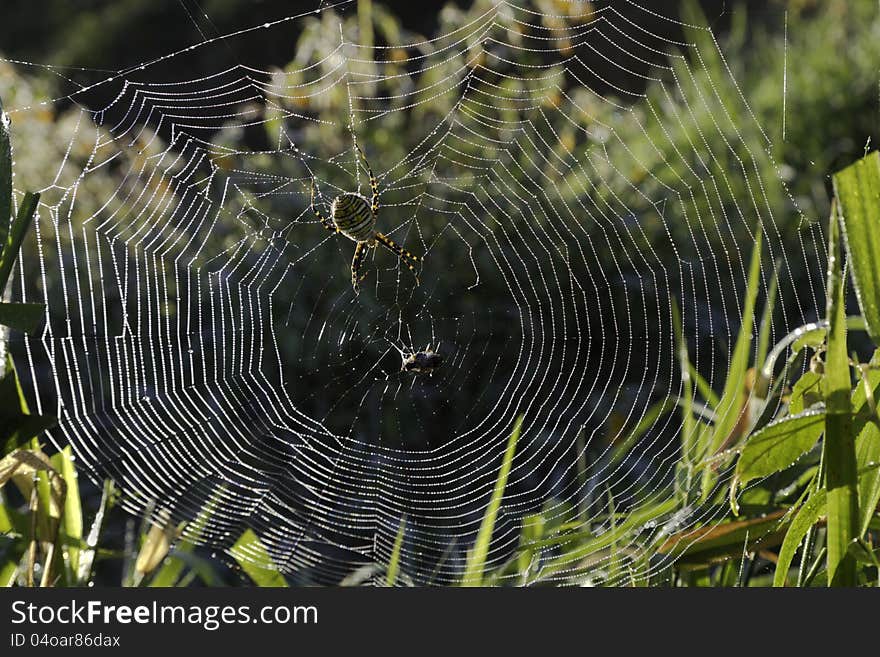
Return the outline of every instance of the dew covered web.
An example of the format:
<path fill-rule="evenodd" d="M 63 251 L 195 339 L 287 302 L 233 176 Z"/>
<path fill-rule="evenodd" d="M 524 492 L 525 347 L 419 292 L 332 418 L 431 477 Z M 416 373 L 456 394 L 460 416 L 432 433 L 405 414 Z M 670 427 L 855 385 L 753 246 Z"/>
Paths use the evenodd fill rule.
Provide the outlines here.
<path fill-rule="evenodd" d="M 349 1 L 227 34 L 209 33 L 191 48 L 112 73 L 49 66 L 69 83 L 70 94 L 53 102 L 9 107 L 13 130 L 53 105 L 67 108 L 68 155 L 46 179 L 31 248 L 40 270 L 15 275 L 14 296 L 49 304 L 44 331 L 15 345 L 36 410 L 60 416 L 52 442 L 72 445 L 80 468 L 120 485 L 127 508 L 165 522 L 188 522 L 186 535 L 218 550 L 229 550 L 245 528 L 253 528 L 275 563 L 298 582 L 338 583 L 355 572 L 381 582 L 402 521 L 401 584 L 458 581 L 492 492 L 514 419 L 525 417 L 489 554 L 489 563 L 515 582 L 626 583 L 660 576 L 676 556 L 663 542 L 721 519 L 731 468 L 723 459 L 705 476 L 698 466 L 728 440 L 703 448 L 706 428 L 730 410 L 695 391 L 694 421 L 683 425 L 679 399 L 686 397 L 676 338 L 674 305 L 679 306 L 690 362 L 719 394 L 742 320 L 750 259 L 759 225 L 765 237 L 751 355 L 759 348 L 760 311 L 777 264 L 780 284 L 769 344 L 813 316 L 822 284 L 810 262 L 822 239 L 816 227 L 783 231 L 777 210 L 790 201 L 770 155 L 778 127 L 758 125 L 712 32 L 641 2 L 510 1 L 445 10 L 433 39 L 395 30 L 378 4 L 371 27 Z M 417 278 L 386 249 L 368 252 L 360 296 L 353 293 L 349 270 L 355 243 L 326 231 L 309 209 L 308 182 L 316 177 L 321 212 L 339 192 L 369 193 L 369 177 L 358 161 L 354 138 L 366 153 L 382 194 L 377 228 L 423 259 Z M 236 56 L 239 43 L 280 38 L 300 39 L 296 59 L 284 69 L 254 66 Z M 402 358 L 429 345 L 445 358 L 432 375 L 401 372 Z M 192 76 L 194 57 L 217 62 L 213 74 Z M 804 294 L 794 295 L 794 272 L 812 272 Z M 742 421 L 755 395 L 751 392 L 732 413 Z"/>

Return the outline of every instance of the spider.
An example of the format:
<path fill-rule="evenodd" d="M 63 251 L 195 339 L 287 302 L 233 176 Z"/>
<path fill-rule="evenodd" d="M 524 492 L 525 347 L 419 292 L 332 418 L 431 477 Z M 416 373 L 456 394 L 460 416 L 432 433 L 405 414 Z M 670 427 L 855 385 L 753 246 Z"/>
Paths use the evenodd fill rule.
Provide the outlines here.
<path fill-rule="evenodd" d="M 416 276 L 416 284 L 420 283 L 414 266 L 422 260 L 400 246 L 384 234 L 375 230 L 379 206 L 379 198 L 378 183 L 363 151 L 356 142 L 356 147 L 362 158 L 370 178 L 371 200 L 358 193 L 344 193 L 338 196 L 331 203 L 331 218 L 324 217 L 315 205 L 315 191 L 317 186 L 313 176 L 311 186 L 311 210 L 325 228 L 334 233 L 340 233 L 356 243 L 354 254 L 351 266 L 352 284 L 355 294 L 359 294 L 359 283 L 365 277 L 359 273 L 367 250 L 381 244 L 397 255 L 401 262 L 407 266 Z"/>
<path fill-rule="evenodd" d="M 436 352 L 428 345 L 424 350 L 412 353 L 405 357 L 402 363 L 401 371 L 432 375 L 434 370 L 440 366 L 443 362 L 444 358 L 440 353 Z"/>

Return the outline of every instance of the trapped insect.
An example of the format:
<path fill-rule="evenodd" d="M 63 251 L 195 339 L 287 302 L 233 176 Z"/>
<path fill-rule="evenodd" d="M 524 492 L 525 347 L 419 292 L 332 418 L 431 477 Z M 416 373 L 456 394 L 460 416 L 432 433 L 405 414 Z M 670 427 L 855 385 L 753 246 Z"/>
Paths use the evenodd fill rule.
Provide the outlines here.
<path fill-rule="evenodd" d="M 330 218 L 324 217 L 315 205 L 316 181 L 312 178 L 311 189 L 311 209 L 323 226 L 332 232 L 342 234 L 356 243 L 355 250 L 351 266 L 352 285 L 355 293 L 359 295 L 359 283 L 364 277 L 359 273 L 367 250 L 381 244 L 391 251 L 415 274 L 415 267 L 422 259 L 400 246 L 384 234 L 375 230 L 379 207 L 379 198 L 378 183 L 371 169 L 363 150 L 355 143 L 369 174 L 371 190 L 371 200 L 358 193 L 344 193 L 338 196 L 332 201 Z M 419 280 L 416 274 L 417 285 Z"/>
<path fill-rule="evenodd" d="M 404 358 L 401 369 L 402 371 L 432 375 L 434 370 L 440 366 L 444 361 L 444 357 L 439 353 L 432 350 L 430 346 L 426 346 L 424 350 L 413 353 Z"/>

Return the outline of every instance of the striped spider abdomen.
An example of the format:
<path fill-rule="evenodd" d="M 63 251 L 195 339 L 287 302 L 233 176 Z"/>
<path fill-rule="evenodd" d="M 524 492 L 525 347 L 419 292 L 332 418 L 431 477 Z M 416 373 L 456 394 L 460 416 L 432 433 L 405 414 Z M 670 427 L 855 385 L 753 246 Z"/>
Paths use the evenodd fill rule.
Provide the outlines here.
<path fill-rule="evenodd" d="M 333 201 L 331 207 L 331 214 L 332 220 L 339 232 L 355 242 L 374 242 L 376 217 L 373 213 L 369 200 L 359 194 L 351 193 L 346 193 L 336 197 Z"/>

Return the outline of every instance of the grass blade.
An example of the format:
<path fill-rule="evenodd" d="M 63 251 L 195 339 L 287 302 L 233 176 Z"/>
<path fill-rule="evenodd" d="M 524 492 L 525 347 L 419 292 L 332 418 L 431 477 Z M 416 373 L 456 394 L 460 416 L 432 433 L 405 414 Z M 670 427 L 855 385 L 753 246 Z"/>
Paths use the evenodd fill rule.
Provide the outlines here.
<path fill-rule="evenodd" d="M 858 501 L 857 472 L 851 410 L 851 391 L 852 385 L 846 339 L 847 333 L 844 303 L 845 297 L 845 285 L 839 253 L 839 228 L 837 206 L 833 202 L 829 230 L 827 301 L 827 319 L 829 323 L 825 369 L 826 385 L 826 421 L 823 457 L 826 469 L 827 516 L 828 580 L 831 586 L 854 586 L 857 582 L 855 560 L 849 552 L 849 546 L 858 536 Z"/>
<path fill-rule="evenodd" d="M 24 496 L 30 498 L 31 526 L 31 545 L 29 549 L 27 576 L 28 585 L 32 585 L 37 553 L 37 543 L 41 547 L 44 557 L 41 587 L 53 582 L 53 563 L 61 515 L 66 495 L 67 485 L 46 455 L 40 450 L 19 449 L 4 457 L 0 462 L 0 488 L 13 478 Z"/>
<path fill-rule="evenodd" d="M 0 248 L 5 245 L 7 240 L 11 215 L 12 174 L 11 145 L 9 134 L 9 119 L 7 114 L 3 111 L 2 102 L 0 102 Z"/>
<path fill-rule="evenodd" d="M 217 492 L 215 497 L 211 498 L 202 508 L 196 518 L 189 523 L 184 522 L 172 527 L 169 521 L 160 523 L 164 528 L 159 527 L 156 531 L 173 539 L 168 545 L 162 557 L 161 566 L 147 585 L 151 588 L 167 588 L 181 585 L 185 567 L 192 563 L 186 559 L 195 549 L 196 545 L 216 507 L 216 497 L 221 493 Z M 153 531 L 152 527 L 146 539 L 148 540 Z M 158 547 L 162 548 L 164 544 L 160 542 Z M 165 520 L 161 516 L 156 520 Z"/>
<path fill-rule="evenodd" d="M 771 378 L 764 373 L 761 366 L 766 360 L 769 349 L 769 342 L 773 324 L 773 317 L 778 291 L 778 284 L 780 263 L 778 259 L 775 264 L 766 299 L 758 335 L 757 349 L 755 359 L 755 375 L 754 394 L 749 403 L 749 425 L 752 429 L 764 410 L 771 385 Z"/>
<path fill-rule="evenodd" d="M 859 507 L 860 511 L 859 536 L 863 536 L 867 530 L 880 502 L 880 469 L 872 468 L 862 471 L 867 467 L 880 461 L 880 428 L 875 420 L 871 420 L 864 428 L 857 438 L 857 465 L 862 473 L 859 477 Z"/>
<path fill-rule="evenodd" d="M 399 571 L 400 559 L 405 531 L 405 518 L 402 518 L 397 534 L 387 570 L 386 579 L 386 586 L 391 587 L 395 586 Z"/>
<path fill-rule="evenodd" d="M 681 450 L 685 468 L 690 471 L 694 460 L 701 456 L 694 453 L 694 446 L 695 430 L 696 426 L 693 414 L 693 383 L 691 375 L 691 368 L 685 339 L 683 333 L 682 320 L 677 301 L 672 297 L 671 309 L 672 313 L 673 329 L 677 350 L 682 389 L 680 401 L 682 409 L 682 427 Z"/>
<path fill-rule="evenodd" d="M 7 455 L 20 447 L 24 446 L 43 431 L 53 427 L 57 423 L 56 418 L 49 416 L 31 415 L 12 359 L 7 353 L 5 374 L 0 380 L 0 400 L 6 400 L 0 407 L 0 457 Z M 17 398 L 18 403 L 12 403 Z"/>
<path fill-rule="evenodd" d="M 576 578 L 579 563 L 586 559 L 601 553 L 604 557 L 614 545 L 632 540 L 633 536 L 643 533 L 648 523 L 653 523 L 680 508 L 679 501 L 671 496 L 661 500 L 647 500 L 642 504 L 628 511 L 626 515 L 615 522 L 614 528 L 597 535 L 594 526 L 575 532 L 565 532 L 529 543 L 525 548 L 533 552 L 560 546 L 574 546 L 562 550 L 559 556 L 554 557 L 541 567 L 537 581 L 565 572 L 567 578 Z"/>
<path fill-rule="evenodd" d="M 713 454 L 728 444 L 743 412 L 744 382 L 750 359 L 755 307 L 759 291 L 761 272 L 762 235 L 759 231 L 756 236 L 750 264 L 741 325 L 730 362 L 723 392 L 717 410 L 718 417 L 712 436 L 711 450 Z"/>
<path fill-rule="evenodd" d="M 646 410 L 635 427 L 631 430 L 621 439 L 615 442 L 609 462 L 611 466 L 616 465 L 625 458 L 646 432 L 655 426 L 658 419 L 675 408 L 678 404 L 676 399 L 672 397 L 667 397 L 654 404 Z"/>
<path fill-rule="evenodd" d="M 880 460 L 880 421 L 875 414 L 871 413 L 862 427 L 859 422 L 855 422 L 854 431 L 857 435 L 856 440 L 856 460 L 859 473 L 859 509 L 860 513 L 859 536 L 863 538 L 880 502 L 880 470 L 876 466 Z M 852 396 L 853 415 L 858 418 L 864 414 L 865 410 L 870 410 L 869 396 L 876 400 L 880 392 L 880 369 L 876 369 L 880 361 L 880 349 L 877 349 L 872 357 L 870 365 L 864 369 L 862 376 L 862 385 L 856 386 Z"/>
<path fill-rule="evenodd" d="M 690 365 L 690 374 L 696 386 L 697 391 L 702 396 L 709 408 L 713 410 L 718 406 L 719 400 L 718 396 L 711 387 L 709 383 L 705 379 L 696 369 L 692 363 Z"/>
<path fill-rule="evenodd" d="M 191 551 L 195 548 L 191 543 L 181 542 L 175 549 L 174 553 L 165 557 L 161 567 L 155 575 L 149 582 L 148 587 L 153 588 L 167 588 L 176 586 L 179 582 L 184 573 L 184 569 L 186 564 L 183 559 L 178 558 L 180 555 Z"/>
<path fill-rule="evenodd" d="M 242 569 L 258 587 L 288 587 L 287 582 L 277 567 L 263 544 L 255 532 L 251 529 L 246 529 L 230 550 L 230 554 L 236 561 Z"/>
<path fill-rule="evenodd" d="M 59 472 L 67 485 L 62 519 L 63 547 L 64 560 L 70 580 L 74 579 L 79 568 L 80 544 L 82 538 L 83 526 L 82 511 L 77 474 L 71 456 L 71 448 L 68 446 L 51 458 L 52 463 Z"/>
<path fill-rule="evenodd" d="M 510 436 L 496 483 L 488 506 L 485 513 L 474 545 L 468 555 L 465 571 L 462 581 L 462 586 L 481 586 L 492 536 L 495 524 L 520 434 L 524 417 L 520 416 L 516 420 Z"/>
<path fill-rule="evenodd" d="M 880 344 L 880 233 L 877 229 L 880 224 L 880 152 L 876 151 L 834 175 L 833 182 L 843 229 L 843 233 L 851 274 L 860 308 L 867 324 L 869 334 L 876 344 Z"/>
<path fill-rule="evenodd" d="M 798 548 L 810 529 L 826 513 L 826 495 L 824 489 L 818 489 L 810 496 L 794 517 L 780 549 L 774 575 L 773 586 L 778 587 L 784 586 L 790 566 Z"/>
<path fill-rule="evenodd" d="M 14 585 L 18 572 L 18 560 L 9 559 L 0 565 L 0 587 L 4 588 L 8 588 Z"/>
<path fill-rule="evenodd" d="M 139 584 L 142 579 L 152 573 L 157 567 L 163 563 L 178 535 L 177 529 L 165 519 L 165 522 L 152 525 L 146 533 L 135 562 L 135 585 Z"/>
<path fill-rule="evenodd" d="M 106 513 L 112 503 L 113 491 L 113 485 L 110 480 L 105 480 L 102 491 L 102 495 L 99 506 L 96 512 L 86 540 L 86 546 L 80 554 L 78 569 L 76 573 L 76 580 L 79 585 L 87 584 L 92 574 L 92 569 L 97 551 L 97 546 L 101 534 Z"/>
<path fill-rule="evenodd" d="M 4 291 L 22 243 L 38 206 L 40 195 L 27 192 L 23 198 L 17 215 L 11 226 L 6 239 L 2 246 L 2 252 L 0 252 L 0 289 Z"/>
<path fill-rule="evenodd" d="M 757 353 L 755 361 L 756 365 L 762 364 L 766 359 L 769 347 L 769 342 L 773 321 L 773 317 L 778 291 L 778 281 L 780 264 L 777 260 L 774 270 L 772 278 L 769 286 L 759 331 Z"/>
<path fill-rule="evenodd" d="M 717 525 L 710 525 L 686 530 L 671 536 L 658 548 L 661 554 L 673 555 L 678 563 L 707 564 L 720 558 L 728 558 L 742 554 L 744 543 L 749 551 L 762 547 L 775 545 L 783 540 L 783 530 L 780 526 L 785 511 L 777 511 L 762 517 L 743 519 Z"/>

